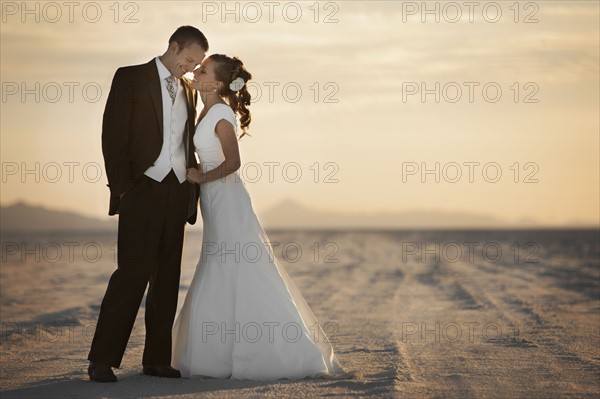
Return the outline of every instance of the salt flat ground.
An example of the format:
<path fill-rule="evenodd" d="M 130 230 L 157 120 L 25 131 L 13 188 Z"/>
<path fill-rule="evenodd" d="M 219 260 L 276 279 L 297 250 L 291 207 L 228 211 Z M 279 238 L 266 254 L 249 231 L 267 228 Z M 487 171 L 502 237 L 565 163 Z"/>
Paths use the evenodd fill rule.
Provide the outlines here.
<path fill-rule="evenodd" d="M 0 277 L 0 397 L 5 398 L 212 398 L 273 397 L 520 398 L 599 397 L 600 391 L 600 235 L 598 230 L 559 230 L 547 231 L 268 231 L 277 260 L 284 266 L 302 292 L 330 339 L 340 361 L 347 370 L 362 373 L 349 379 L 258 382 L 215 379 L 163 379 L 141 375 L 141 361 L 144 339 L 143 304 L 115 385 L 88 382 L 86 372 L 88 352 L 102 296 L 114 267 L 114 236 L 87 234 L 3 235 Z M 180 295 L 180 307 L 199 258 L 201 234 L 190 234 L 186 237 Z"/>

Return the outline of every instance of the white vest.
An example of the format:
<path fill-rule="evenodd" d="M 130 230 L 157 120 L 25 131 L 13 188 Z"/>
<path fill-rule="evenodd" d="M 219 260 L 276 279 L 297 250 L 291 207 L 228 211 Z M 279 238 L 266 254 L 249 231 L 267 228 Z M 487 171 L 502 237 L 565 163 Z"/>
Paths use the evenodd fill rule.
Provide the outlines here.
<path fill-rule="evenodd" d="M 185 151 L 183 140 L 184 130 L 188 115 L 185 92 L 179 79 L 176 80 L 177 86 L 177 93 L 174 103 L 172 101 L 167 88 L 167 83 L 165 78 L 171 75 L 166 68 L 157 57 L 156 61 L 161 83 L 161 89 L 163 109 L 163 144 L 160 153 L 153 166 L 151 166 L 145 171 L 145 175 L 159 182 L 165 178 L 172 169 L 175 173 L 180 183 L 185 182 L 187 172 L 186 168 Z"/>

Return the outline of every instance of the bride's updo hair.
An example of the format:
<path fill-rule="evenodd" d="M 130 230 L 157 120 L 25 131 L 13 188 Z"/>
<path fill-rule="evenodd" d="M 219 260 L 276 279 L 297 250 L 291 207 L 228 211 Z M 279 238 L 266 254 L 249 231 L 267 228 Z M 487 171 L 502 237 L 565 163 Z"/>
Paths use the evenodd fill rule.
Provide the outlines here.
<path fill-rule="evenodd" d="M 240 118 L 240 124 L 243 132 L 240 139 L 245 135 L 251 120 L 251 114 L 248 108 L 251 103 L 251 96 L 247 88 L 247 82 L 253 77 L 244 66 L 242 61 L 236 57 L 230 57 L 223 54 L 214 54 L 208 57 L 215 62 L 215 75 L 218 81 L 224 83 L 223 88 L 219 94 L 226 99 L 232 109 Z M 243 87 L 237 92 L 231 90 L 229 86 L 237 77 L 241 77 L 245 83 Z"/>

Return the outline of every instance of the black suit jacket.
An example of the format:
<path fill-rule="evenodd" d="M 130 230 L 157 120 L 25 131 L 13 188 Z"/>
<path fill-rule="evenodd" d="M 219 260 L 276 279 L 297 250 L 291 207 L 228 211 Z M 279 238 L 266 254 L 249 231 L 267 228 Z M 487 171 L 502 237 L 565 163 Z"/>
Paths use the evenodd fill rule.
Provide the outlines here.
<path fill-rule="evenodd" d="M 102 132 L 102 147 L 110 194 L 109 216 L 119 213 L 120 194 L 130 190 L 159 156 L 163 142 L 163 115 L 161 85 L 155 58 L 146 64 L 122 67 L 117 70 L 114 76 L 103 117 Z M 188 115 L 183 138 L 186 150 L 187 167 L 198 167 L 194 154 L 193 135 L 195 131 L 196 107 L 198 95 L 185 79 L 181 79 L 185 91 Z M 187 182 L 183 184 L 190 184 L 190 199 L 188 207 L 188 223 L 194 224 L 197 218 L 199 185 Z"/>

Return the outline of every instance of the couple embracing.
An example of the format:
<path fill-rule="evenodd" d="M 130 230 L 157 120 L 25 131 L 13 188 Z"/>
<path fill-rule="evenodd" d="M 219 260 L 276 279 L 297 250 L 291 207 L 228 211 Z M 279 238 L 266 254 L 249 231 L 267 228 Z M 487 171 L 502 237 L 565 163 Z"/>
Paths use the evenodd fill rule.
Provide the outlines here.
<path fill-rule="evenodd" d="M 102 147 L 110 191 L 110 215 L 118 214 L 118 265 L 111 277 L 103 300 L 89 356 L 88 375 L 92 381 L 117 382 L 112 368 L 119 368 L 146 288 L 145 317 L 146 336 L 142 362 L 143 374 L 165 378 L 204 377 L 257 380 L 296 379 L 311 377 L 336 378 L 345 374 L 317 320 L 294 283 L 273 256 L 269 241 L 253 209 L 250 197 L 238 172 L 241 164 L 238 143 L 251 124 L 250 99 L 246 84 L 252 77 L 240 59 L 219 54 L 206 57 L 209 47 L 206 36 L 193 26 L 182 26 L 172 34 L 166 52 L 145 64 L 119 68 L 114 76 L 103 118 Z M 198 201 L 203 223 L 203 232 L 201 256 L 181 310 L 176 316 L 185 223 L 196 223 Z M 231 249 L 259 245 L 263 257 L 249 259 L 231 254 Z M 199 99 L 203 104 L 202 112 L 195 115 Z M 190 81 L 182 76 L 191 72 L 195 77 Z"/>

